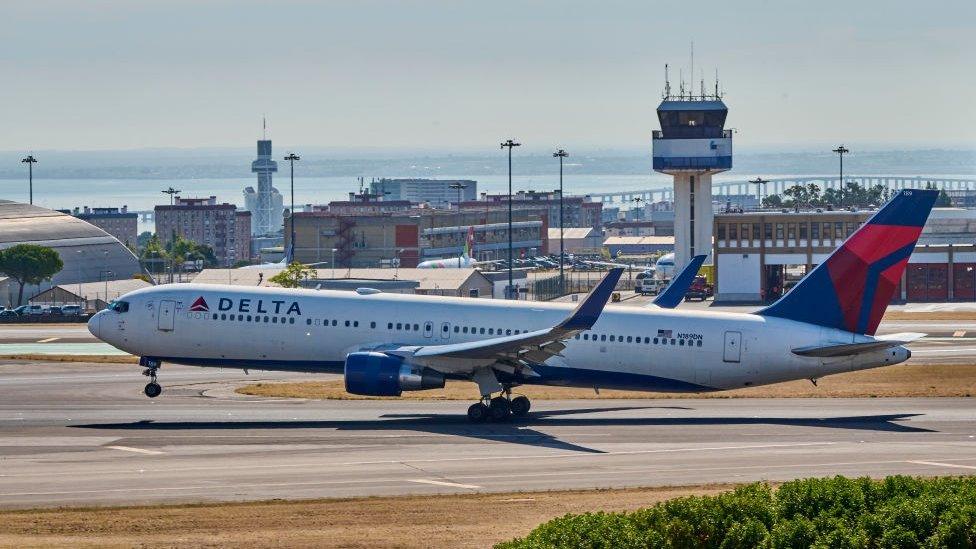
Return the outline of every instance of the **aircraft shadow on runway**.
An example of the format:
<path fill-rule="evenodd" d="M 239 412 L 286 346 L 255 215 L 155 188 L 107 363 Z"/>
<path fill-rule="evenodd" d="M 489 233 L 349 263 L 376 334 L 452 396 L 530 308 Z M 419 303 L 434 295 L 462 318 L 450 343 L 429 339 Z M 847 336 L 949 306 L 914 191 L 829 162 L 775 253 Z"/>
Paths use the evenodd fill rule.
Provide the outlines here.
<path fill-rule="evenodd" d="M 599 453 L 603 451 L 570 443 L 536 429 L 547 427 L 674 427 L 776 425 L 791 427 L 813 427 L 901 433 L 923 433 L 936 431 L 897 423 L 908 420 L 922 414 L 892 414 L 815 418 L 746 417 L 573 417 L 585 414 L 652 409 L 657 407 L 610 407 L 536 412 L 507 423 L 470 424 L 464 415 L 416 414 L 387 414 L 376 420 L 296 420 L 274 421 L 195 421 L 161 422 L 146 420 L 122 423 L 99 423 L 70 426 L 75 428 L 138 431 L 173 430 L 328 429 L 347 431 L 411 431 L 496 441 L 577 452 Z M 662 407 L 666 409 L 689 409 L 677 407 Z"/>

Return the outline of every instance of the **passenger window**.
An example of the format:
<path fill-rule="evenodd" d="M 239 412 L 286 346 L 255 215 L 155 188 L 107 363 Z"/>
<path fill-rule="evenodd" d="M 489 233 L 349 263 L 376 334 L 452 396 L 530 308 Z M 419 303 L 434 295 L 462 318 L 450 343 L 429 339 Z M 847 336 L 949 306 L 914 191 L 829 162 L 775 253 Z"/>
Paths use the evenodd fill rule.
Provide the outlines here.
<path fill-rule="evenodd" d="M 701 347 L 702 345 L 702 340 L 698 340 L 697 343 L 697 347 Z"/>
<path fill-rule="evenodd" d="M 219 316 L 221 316 L 221 320 L 226 320 L 226 315 L 227 314 L 223 313 Z"/>
<path fill-rule="evenodd" d="M 354 321 L 353 324 L 354 327 L 358 327 L 359 324 L 358 321 Z"/>
<path fill-rule="evenodd" d="M 512 331 L 511 329 L 507 329 L 506 331 L 506 335 L 511 335 Z"/>
<path fill-rule="evenodd" d="M 615 337 L 614 335 L 610 335 L 610 342 L 614 342 L 615 341 Z"/>
<path fill-rule="evenodd" d="M 493 328 L 489 328 L 488 330 L 488 334 L 491 335 L 495 334 L 494 333 L 494 329 Z"/>
<path fill-rule="evenodd" d="M 419 331 L 419 325 L 417 324 L 413 324 L 413 330 L 415 331 Z"/>
<path fill-rule="evenodd" d="M 626 341 L 627 343 L 631 343 L 632 342 L 632 338 L 631 336 L 627 336 Z"/>
<path fill-rule="evenodd" d="M 607 337 L 605 334 L 603 334 L 600 336 L 600 340 L 605 342 Z"/>
<path fill-rule="evenodd" d="M 276 324 L 278 320 L 278 317 L 272 317 L 272 323 L 275 323 Z"/>
<path fill-rule="evenodd" d="M 376 322 L 371 322 L 370 324 L 370 328 L 373 329 L 377 328 L 376 327 Z"/>
<path fill-rule="evenodd" d="M 331 322 L 331 324 L 333 327 L 337 326 L 337 322 L 339 322 L 335 319 L 334 318 Z"/>
<path fill-rule="evenodd" d="M 289 317 L 289 324 L 294 324 L 295 322 L 295 318 L 293 317 Z"/>
<path fill-rule="evenodd" d="M 485 334 L 486 332 L 485 327 L 484 329 L 483 327 L 479 329 L 479 333 L 481 334 Z"/>
<path fill-rule="evenodd" d="M 672 345 L 675 345 L 676 341 L 673 337 L 670 341 L 671 346 Z"/>
<path fill-rule="evenodd" d="M 680 340 L 679 341 L 679 346 L 683 346 L 685 345 L 685 341 L 686 340 L 682 339 Z"/>
<path fill-rule="evenodd" d="M 391 330 L 393 329 L 393 323 L 388 323 L 388 328 L 386 329 Z"/>
<path fill-rule="evenodd" d="M 459 333 L 460 329 L 459 326 L 454 326 L 454 333 Z"/>
<path fill-rule="evenodd" d="M 212 318 L 213 320 L 217 320 L 218 319 L 218 315 L 217 313 L 213 313 Z"/>
<path fill-rule="evenodd" d="M 463 328 L 463 333 L 467 334 L 468 332 L 468 327 L 466 326 L 464 327 Z"/>
<path fill-rule="evenodd" d="M 351 321 L 347 320 L 344 322 L 345 326 L 345 327 L 349 327 L 350 326 L 350 322 Z"/>
<path fill-rule="evenodd" d="M 263 322 L 266 323 L 268 323 L 270 317 L 266 316 L 263 317 Z"/>
<path fill-rule="evenodd" d="M 655 337 L 653 340 L 654 345 L 659 343 L 659 339 Z"/>

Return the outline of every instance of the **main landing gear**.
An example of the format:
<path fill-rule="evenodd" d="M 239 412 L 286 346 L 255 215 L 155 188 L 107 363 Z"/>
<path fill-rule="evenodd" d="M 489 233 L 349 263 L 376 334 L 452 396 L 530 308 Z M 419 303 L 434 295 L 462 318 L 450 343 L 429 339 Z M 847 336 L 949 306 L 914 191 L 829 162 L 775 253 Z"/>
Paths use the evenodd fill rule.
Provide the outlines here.
<path fill-rule="evenodd" d="M 531 401 L 524 396 L 511 397 L 511 388 L 506 388 L 502 395 L 493 398 L 489 396 L 483 397 L 481 401 L 470 406 L 467 413 L 470 422 L 479 423 L 487 421 L 498 422 L 504 422 L 513 417 L 523 417 L 528 414 L 531 407 Z"/>
<path fill-rule="evenodd" d="M 140 357 L 140 365 L 146 367 L 142 374 L 150 378 L 150 380 L 144 388 L 144 394 L 150 398 L 154 398 L 160 395 L 162 391 L 161 387 L 157 382 L 157 371 L 161 364 L 160 360 L 144 357 Z"/>

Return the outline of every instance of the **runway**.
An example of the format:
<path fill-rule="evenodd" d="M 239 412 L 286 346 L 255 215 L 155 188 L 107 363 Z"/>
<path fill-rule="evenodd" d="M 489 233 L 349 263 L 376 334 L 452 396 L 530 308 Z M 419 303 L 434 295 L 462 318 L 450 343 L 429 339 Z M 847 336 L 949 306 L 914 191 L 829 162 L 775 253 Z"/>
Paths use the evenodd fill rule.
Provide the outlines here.
<path fill-rule="evenodd" d="M 976 423 L 972 399 L 709 399 L 535 402 L 532 417 L 509 424 L 470 425 L 463 416 L 466 402 L 368 401 L 298 401 L 236 397 L 231 390 L 240 381 L 272 378 L 311 379 L 304 375 L 214 370 L 168 365 L 160 372 L 165 394 L 151 401 L 139 393 L 144 380 L 135 366 L 57 363 L 33 364 L 0 361 L 0 506 L 11 507 L 213 501 L 662 485 L 787 479 L 815 475 L 955 475 L 976 473 Z"/>

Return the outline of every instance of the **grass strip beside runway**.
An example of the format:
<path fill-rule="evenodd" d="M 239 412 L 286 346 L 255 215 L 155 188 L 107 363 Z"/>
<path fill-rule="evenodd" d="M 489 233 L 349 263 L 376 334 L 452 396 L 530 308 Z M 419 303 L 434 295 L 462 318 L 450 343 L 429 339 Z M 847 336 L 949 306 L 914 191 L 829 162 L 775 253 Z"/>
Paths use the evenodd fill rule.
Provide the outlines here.
<path fill-rule="evenodd" d="M 566 514 L 593 511 L 631 511 L 680 496 L 716 494 L 736 487 L 732 483 L 681 487 L 388 497 L 234 503 L 0 511 L 0 547 L 171 547 L 232 546 L 236 547 L 301 546 L 358 548 L 363 547 L 484 547 L 528 533 L 539 524 Z"/>
<path fill-rule="evenodd" d="M 843 398 L 898 397 L 970 397 L 976 394 L 976 365 L 928 365 L 911 363 L 870 370 L 866 370 L 830 376 L 820 379 L 817 386 L 805 380 L 719 392 L 686 394 L 604 390 L 597 394 L 591 389 L 537 386 L 521 386 L 514 391 L 535 400 L 682 398 L 815 398 L 820 397 Z M 345 393 L 343 380 L 301 382 L 265 382 L 246 385 L 237 389 L 238 393 L 262 397 L 343 400 L 376 400 L 384 397 L 366 397 Z M 472 400 L 476 389 L 468 382 L 449 382 L 444 389 L 412 392 L 404 392 L 402 396 L 390 398 L 425 400 Z"/>

